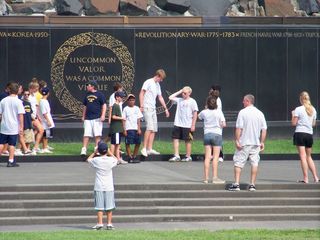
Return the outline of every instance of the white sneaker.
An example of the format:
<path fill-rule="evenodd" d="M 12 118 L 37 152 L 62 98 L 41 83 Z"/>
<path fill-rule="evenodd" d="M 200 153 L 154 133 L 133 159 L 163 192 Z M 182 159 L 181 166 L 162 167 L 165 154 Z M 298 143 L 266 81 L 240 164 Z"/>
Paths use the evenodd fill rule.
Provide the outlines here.
<path fill-rule="evenodd" d="M 105 226 L 102 224 L 97 224 L 91 228 L 94 230 L 99 230 L 103 228 Z"/>
<path fill-rule="evenodd" d="M 224 162 L 224 159 L 221 157 L 219 157 L 218 161 L 220 162 Z"/>
<path fill-rule="evenodd" d="M 183 158 L 182 157 L 181 162 L 191 162 L 192 161 L 192 157 L 187 157 L 187 156 Z"/>
<path fill-rule="evenodd" d="M 8 156 L 9 156 L 9 151 L 5 150 L 7 151 L 3 151 L 1 155 Z"/>
<path fill-rule="evenodd" d="M 118 165 L 121 164 L 125 164 L 129 163 L 121 158 L 122 159 L 118 160 Z"/>
<path fill-rule="evenodd" d="M 215 177 L 212 179 L 212 183 L 215 184 L 224 184 L 225 182 L 225 181 L 216 177 Z"/>
<path fill-rule="evenodd" d="M 175 155 L 168 160 L 170 162 L 174 162 L 181 161 L 180 156 L 175 156 Z"/>
<path fill-rule="evenodd" d="M 55 149 L 54 148 L 48 145 L 47 148 L 47 149 L 51 151 Z"/>
<path fill-rule="evenodd" d="M 46 148 L 42 150 L 42 153 L 54 153 L 51 151 L 47 148 Z"/>
<path fill-rule="evenodd" d="M 148 155 L 146 148 L 142 148 L 141 153 L 144 157 L 147 157 Z"/>
<path fill-rule="evenodd" d="M 153 149 L 151 149 L 147 151 L 147 154 L 150 155 L 160 155 L 160 152 L 158 152 L 155 150 Z"/>
<path fill-rule="evenodd" d="M 21 150 L 22 149 L 15 149 L 14 155 L 16 156 L 20 156 L 24 155 Z"/>
<path fill-rule="evenodd" d="M 84 147 L 82 147 L 80 155 L 82 156 L 86 156 L 87 154 L 87 149 Z"/>
<path fill-rule="evenodd" d="M 40 153 L 44 153 L 42 152 L 44 151 L 39 148 L 33 148 L 33 152 Z"/>

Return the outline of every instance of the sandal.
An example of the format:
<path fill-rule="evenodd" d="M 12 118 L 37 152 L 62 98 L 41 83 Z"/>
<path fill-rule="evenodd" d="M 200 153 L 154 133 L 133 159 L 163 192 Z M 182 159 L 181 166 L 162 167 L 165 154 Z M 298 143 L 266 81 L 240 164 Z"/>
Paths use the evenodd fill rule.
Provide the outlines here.
<path fill-rule="evenodd" d="M 309 183 L 304 181 L 304 180 L 299 180 L 296 182 L 306 184 Z"/>

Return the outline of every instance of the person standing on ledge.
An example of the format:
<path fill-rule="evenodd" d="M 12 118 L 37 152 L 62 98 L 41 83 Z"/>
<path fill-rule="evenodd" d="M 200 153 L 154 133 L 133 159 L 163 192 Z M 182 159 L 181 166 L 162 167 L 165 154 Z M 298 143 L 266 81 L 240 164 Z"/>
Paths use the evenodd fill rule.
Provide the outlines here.
<path fill-rule="evenodd" d="M 195 132 L 195 126 L 198 114 L 197 115 L 198 110 L 198 106 L 196 101 L 191 97 L 192 90 L 189 86 L 185 86 L 185 87 L 169 96 L 169 99 L 173 102 L 177 104 L 175 117 L 174 122 L 174 127 L 172 133 L 173 145 L 174 151 L 174 155 L 169 160 L 169 162 L 174 162 L 178 161 L 187 162 L 192 161 L 191 153 L 191 149 L 193 137 L 193 132 Z M 186 156 L 180 160 L 179 150 L 179 140 L 184 140 L 186 149 Z M 181 95 L 181 97 L 177 96 Z"/>
<path fill-rule="evenodd" d="M 254 105 L 255 99 L 253 95 L 249 94 L 244 96 L 243 100 L 243 104 L 244 108 L 239 112 L 236 123 L 235 138 L 236 151 L 233 157 L 234 165 L 235 182 L 227 189 L 230 191 L 240 191 L 240 178 L 241 172 L 248 158 L 249 158 L 251 165 L 251 182 L 248 189 L 250 191 L 256 191 L 255 183 L 258 170 L 258 166 L 260 159 L 259 153 L 264 150 L 264 143 L 266 138 L 267 130 L 267 126 L 265 118 L 263 113 L 258 109 Z"/>
<path fill-rule="evenodd" d="M 313 127 L 315 126 L 317 113 L 314 107 L 312 106 L 308 92 L 303 91 L 300 95 L 300 100 L 301 106 L 297 107 L 292 112 L 292 125 L 296 127 L 295 132 L 293 138 L 293 144 L 296 145 L 300 158 L 303 175 L 303 179 L 297 182 L 304 183 L 309 183 L 308 174 L 308 169 L 310 170 L 313 176 L 315 182 L 319 182 L 319 179 L 315 165 L 311 155 L 312 151 L 313 139 Z"/>
<path fill-rule="evenodd" d="M 165 79 L 166 75 L 165 71 L 162 69 L 156 70 L 155 77 L 149 79 L 145 81 L 142 87 L 139 95 L 140 107 L 141 112 L 143 113 L 146 124 L 146 129 L 144 137 L 143 147 L 141 151 L 141 154 L 146 157 L 149 155 L 156 155 L 161 154 L 153 149 L 153 145 L 155 134 L 158 130 L 157 116 L 156 109 L 156 97 L 159 101 L 165 110 L 166 117 L 169 117 L 170 115 L 169 111 L 162 96 L 161 90 L 160 83 Z"/>
<path fill-rule="evenodd" d="M 87 147 L 89 142 L 89 138 L 94 137 L 95 139 L 95 147 L 97 147 L 102 135 L 103 123 L 105 119 L 106 109 L 106 100 L 105 96 L 101 92 L 97 90 L 97 82 L 92 80 L 87 83 L 86 86 L 87 93 L 83 101 L 83 109 L 82 120 L 84 124 L 83 147 L 82 147 L 80 155 L 85 157 L 87 153 Z"/>

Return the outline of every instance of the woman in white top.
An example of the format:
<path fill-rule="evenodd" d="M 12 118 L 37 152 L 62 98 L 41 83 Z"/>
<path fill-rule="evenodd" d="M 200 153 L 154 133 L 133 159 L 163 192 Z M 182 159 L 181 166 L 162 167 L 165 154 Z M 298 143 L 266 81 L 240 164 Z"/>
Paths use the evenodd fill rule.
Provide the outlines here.
<path fill-rule="evenodd" d="M 208 183 L 209 175 L 210 160 L 213 152 L 213 163 L 212 168 L 213 176 L 212 183 L 217 184 L 221 184 L 226 182 L 218 178 L 218 159 L 222 144 L 222 128 L 226 126 L 225 118 L 221 110 L 217 109 L 217 105 L 216 98 L 210 95 L 207 99 L 207 105 L 206 103 L 207 108 L 200 112 L 199 119 L 204 121 L 204 143 L 205 149 L 204 172 L 204 183 Z"/>
<path fill-rule="evenodd" d="M 308 176 L 308 170 L 309 168 L 313 176 L 315 182 L 319 182 L 319 177 L 318 177 L 315 165 L 311 155 L 312 151 L 313 139 L 313 128 L 316 123 L 316 109 L 312 106 L 308 92 L 303 91 L 300 95 L 300 100 L 301 106 L 297 107 L 292 113 L 292 125 L 296 127 L 295 132 L 293 138 L 293 142 L 297 147 L 300 158 L 303 175 L 303 180 L 298 181 L 302 183 L 309 183 Z"/>

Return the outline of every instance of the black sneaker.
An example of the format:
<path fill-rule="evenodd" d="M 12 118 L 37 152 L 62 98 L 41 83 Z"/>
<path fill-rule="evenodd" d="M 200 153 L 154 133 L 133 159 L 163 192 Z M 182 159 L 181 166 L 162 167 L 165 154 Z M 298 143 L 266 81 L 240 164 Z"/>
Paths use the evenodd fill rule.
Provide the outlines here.
<path fill-rule="evenodd" d="M 256 189 L 255 185 L 251 185 L 253 184 L 249 185 L 248 190 L 251 191 L 256 191 Z"/>
<path fill-rule="evenodd" d="M 7 163 L 7 167 L 19 167 L 19 163 L 18 165 L 15 161 L 11 163 L 12 162 L 9 162 Z"/>
<path fill-rule="evenodd" d="M 230 185 L 228 189 L 230 191 L 240 191 L 240 187 L 239 184 L 234 183 Z"/>

